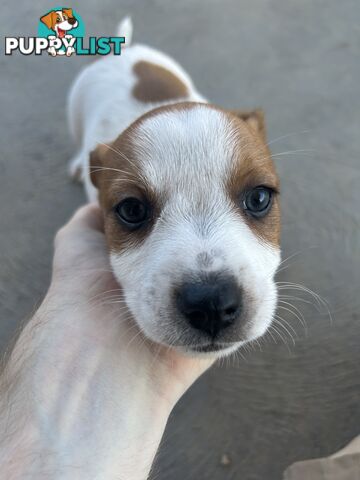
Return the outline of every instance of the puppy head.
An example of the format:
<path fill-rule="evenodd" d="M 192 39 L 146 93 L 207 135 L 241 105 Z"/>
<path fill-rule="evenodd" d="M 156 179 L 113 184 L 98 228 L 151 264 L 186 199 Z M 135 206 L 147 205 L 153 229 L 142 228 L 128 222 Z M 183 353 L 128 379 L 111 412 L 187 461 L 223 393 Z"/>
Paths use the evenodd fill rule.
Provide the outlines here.
<path fill-rule="evenodd" d="M 64 37 L 67 31 L 77 27 L 78 23 L 76 19 L 73 15 L 73 11 L 71 8 L 67 9 L 65 8 L 61 10 L 54 10 L 50 12 L 39 19 L 41 20 L 48 28 L 55 31 L 60 38 Z"/>
<path fill-rule="evenodd" d="M 110 251 L 112 268 L 123 288 L 126 302 L 141 329 L 150 339 L 191 353 L 221 355 L 234 351 L 238 346 L 263 334 L 271 322 L 276 305 L 277 293 L 273 278 L 280 261 L 279 237 L 280 231 L 278 196 L 278 179 L 266 145 L 262 112 L 242 113 L 225 111 L 206 104 L 180 103 L 153 110 L 136 121 L 109 146 L 99 146 L 91 155 L 91 179 L 99 191 L 99 200 L 104 212 L 106 235 Z"/>

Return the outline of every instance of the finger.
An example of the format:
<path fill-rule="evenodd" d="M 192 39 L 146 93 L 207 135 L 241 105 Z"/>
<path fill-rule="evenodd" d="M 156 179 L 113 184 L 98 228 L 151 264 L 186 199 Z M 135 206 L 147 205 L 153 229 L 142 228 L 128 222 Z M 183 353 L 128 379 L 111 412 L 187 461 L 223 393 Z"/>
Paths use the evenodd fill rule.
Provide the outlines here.
<path fill-rule="evenodd" d="M 86 228 L 97 231 L 104 232 L 104 227 L 103 216 L 101 210 L 97 204 L 93 203 L 88 205 L 83 206 L 78 209 L 68 223 L 67 227 L 75 227 Z"/>

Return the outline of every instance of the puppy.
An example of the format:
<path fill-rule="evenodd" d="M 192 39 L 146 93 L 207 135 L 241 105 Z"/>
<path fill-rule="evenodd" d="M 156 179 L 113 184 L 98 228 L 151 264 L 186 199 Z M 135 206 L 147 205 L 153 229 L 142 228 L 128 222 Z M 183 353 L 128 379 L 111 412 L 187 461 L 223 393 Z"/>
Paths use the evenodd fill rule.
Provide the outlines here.
<path fill-rule="evenodd" d="M 56 34 L 56 36 L 49 36 L 48 39 L 62 38 L 66 38 L 68 39 L 73 37 L 68 32 L 78 26 L 78 20 L 74 17 L 72 8 L 64 8 L 61 10 L 54 10 L 45 15 L 40 18 L 40 21 L 46 25 L 48 29 L 53 30 Z M 53 56 L 60 55 L 65 55 L 69 56 L 76 51 L 73 47 L 68 47 L 66 51 L 64 50 L 57 50 L 53 47 L 50 47 L 47 52 Z"/>
<path fill-rule="evenodd" d="M 78 26 L 78 22 L 73 14 L 73 10 L 70 8 L 68 9 L 64 8 L 61 10 L 54 10 L 43 16 L 39 19 L 47 26 L 48 29 L 53 30 L 58 38 L 64 38 L 68 31 Z"/>
<path fill-rule="evenodd" d="M 280 261 L 280 238 L 279 182 L 266 142 L 262 111 L 245 112 L 231 111 L 210 104 L 196 89 L 189 76 L 177 62 L 162 53 L 143 45 L 130 46 L 132 22 L 127 18 L 120 25 L 118 34 L 126 37 L 126 48 L 120 57 L 108 56 L 86 67 L 75 81 L 69 97 L 69 125 L 78 145 L 78 152 L 71 165 L 71 174 L 82 176 L 89 200 L 99 202 L 104 214 L 106 235 L 112 268 L 122 288 L 126 304 L 140 328 L 149 339 L 193 355 L 221 356 L 234 352 L 240 345 L 260 337 L 271 324 L 277 301 L 277 293 L 274 276 Z"/>

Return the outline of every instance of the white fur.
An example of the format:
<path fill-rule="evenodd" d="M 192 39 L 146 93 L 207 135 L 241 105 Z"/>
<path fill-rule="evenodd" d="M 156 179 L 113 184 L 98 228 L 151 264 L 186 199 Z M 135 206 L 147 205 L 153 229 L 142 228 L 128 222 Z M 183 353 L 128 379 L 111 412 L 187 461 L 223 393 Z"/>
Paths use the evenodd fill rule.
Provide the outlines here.
<path fill-rule="evenodd" d="M 205 272 L 226 272 L 234 276 L 244 291 L 245 309 L 241 325 L 233 329 L 226 329 L 222 341 L 230 346 L 222 354 L 231 352 L 238 346 L 263 334 L 271 322 L 276 305 L 277 295 L 273 278 L 280 261 L 279 249 L 265 243 L 256 236 L 232 205 L 225 188 L 234 160 L 236 131 L 223 112 L 200 105 L 189 109 L 162 113 L 141 121 L 133 141 L 133 147 L 143 175 L 154 191 L 166 197 L 166 203 L 153 229 L 142 244 L 123 253 L 111 252 L 111 261 L 114 272 L 123 287 L 126 301 L 137 322 L 149 338 L 164 344 L 174 344 L 187 351 L 190 345 L 205 345 L 209 342 L 197 331 L 191 329 L 174 308 L 172 296 L 174 285 L 182 281 L 187 275 L 200 276 Z M 73 172 L 81 165 L 89 200 L 95 200 L 97 194 L 89 179 L 88 170 L 89 153 L 99 143 L 110 143 L 127 127 L 146 112 L 162 104 L 144 104 L 130 95 L 136 81 L 131 67 L 141 59 L 160 65 L 175 73 L 186 85 L 190 93 L 184 100 L 207 102 L 198 92 L 186 72 L 172 59 L 160 52 L 142 45 L 135 45 L 125 49 L 122 57 L 109 56 L 88 66 L 78 77 L 71 91 L 69 105 L 69 118 L 71 130 L 78 144 L 78 153 L 70 166 Z M 119 30 L 127 29 L 131 37 L 132 27 L 128 19 Z M 211 261 L 205 266 L 199 259 L 204 253 Z"/>

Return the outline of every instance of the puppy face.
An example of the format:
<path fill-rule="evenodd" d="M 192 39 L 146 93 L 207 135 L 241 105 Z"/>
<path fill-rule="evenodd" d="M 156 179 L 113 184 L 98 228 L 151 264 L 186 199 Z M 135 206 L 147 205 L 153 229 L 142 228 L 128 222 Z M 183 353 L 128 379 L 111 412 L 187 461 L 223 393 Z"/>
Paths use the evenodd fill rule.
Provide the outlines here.
<path fill-rule="evenodd" d="M 273 278 L 280 261 L 279 239 L 280 231 L 278 196 L 278 179 L 264 140 L 263 120 L 260 113 L 237 115 L 205 104 L 182 103 L 156 109 L 137 120 L 108 147 L 100 145 L 91 156 L 92 180 L 99 190 L 99 200 L 104 212 L 106 233 L 113 270 L 123 288 L 126 303 L 143 332 L 152 340 L 194 354 L 222 355 L 235 350 L 238 346 L 263 334 L 271 322 L 276 306 L 277 294 Z"/>
<path fill-rule="evenodd" d="M 63 38 L 67 33 L 70 30 L 78 26 L 78 22 L 73 15 L 72 9 L 63 9 L 61 10 L 51 11 L 46 15 L 40 18 L 40 19 L 49 29 L 54 30 L 59 38 Z"/>

